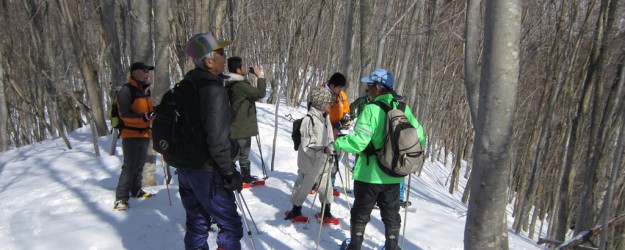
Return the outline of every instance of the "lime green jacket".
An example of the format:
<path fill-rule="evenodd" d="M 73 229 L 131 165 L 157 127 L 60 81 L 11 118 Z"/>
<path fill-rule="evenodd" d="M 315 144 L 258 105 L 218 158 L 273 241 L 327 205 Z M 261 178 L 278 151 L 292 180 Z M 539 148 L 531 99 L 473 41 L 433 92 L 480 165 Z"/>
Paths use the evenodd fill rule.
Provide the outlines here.
<path fill-rule="evenodd" d="M 375 155 L 368 156 L 362 151 L 368 146 L 369 142 L 373 142 L 374 147 L 378 149 L 382 147 L 384 136 L 384 129 L 386 114 L 383 109 L 374 104 L 370 105 L 369 104 L 364 107 L 359 116 L 355 125 L 354 133 L 338 138 L 334 143 L 335 149 L 352 153 L 358 153 L 359 155 L 354 167 L 353 179 L 359 181 L 376 184 L 395 184 L 403 181 L 404 177 L 392 177 L 382 171 L 378 165 L 377 159 Z M 417 130 L 422 149 L 425 147 L 426 137 L 423 128 L 414 116 L 408 106 L 406 106 L 405 114 L 410 122 Z M 380 100 L 389 105 L 393 99 L 392 94 L 385 94 L 377 97 L 374 101 Z M 397 102 L 393 102 L 393 108 L 397 108 Z"/>

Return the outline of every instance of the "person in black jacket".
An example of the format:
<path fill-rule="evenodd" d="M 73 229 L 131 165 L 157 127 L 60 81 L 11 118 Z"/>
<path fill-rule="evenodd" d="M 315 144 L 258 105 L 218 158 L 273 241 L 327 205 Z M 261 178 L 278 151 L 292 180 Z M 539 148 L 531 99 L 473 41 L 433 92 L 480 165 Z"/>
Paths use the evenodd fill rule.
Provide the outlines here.
<path fill-rule="evenodd" d="M 207 242 L 211 221 L 216 222 L 220 229 L 217 238 L 218 249 L 241 249 L 240 241 L 243 235 L 242 221 L 237 211 L 234 192 L 240 192 L 242 185 L 242 177 L 233 164 L 229 137 L 230 119 L 230 107 L 228 94 L 223 82 L 224 77 L 223 73 L 226 60 L 224 47 L 230 44 L 230 41 L 218 41 L 211 32 L 195 34 L 187 43 L 186 53 L 193 61 L 196 67 L 185 75 L 184 81 L 192 83 L 198 90 L 200 98 L 200 110 L 201 124 L 205 133 L 209 159 L 203 165 L 190 168 L 178 168 L 179 191 L 182 203 L 186 211 L 186 231 L 184 240 L 186 249 L 209 249 Z"/>

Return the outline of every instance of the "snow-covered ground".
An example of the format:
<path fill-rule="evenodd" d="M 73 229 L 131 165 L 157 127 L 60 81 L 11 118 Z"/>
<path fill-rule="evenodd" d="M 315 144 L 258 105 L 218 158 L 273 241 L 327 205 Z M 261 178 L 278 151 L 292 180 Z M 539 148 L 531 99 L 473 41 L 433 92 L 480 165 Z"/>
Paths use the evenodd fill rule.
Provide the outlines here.
<path fill-rule="evenodd" d="M 158 195 L 146 200 L 130 199 L 131 209 L 122 213 L 112 210 L 122 159 L 120 142 L 117 146 L 118 155 L 110 156 L 107 152 L 111 142 L 111 135 L 97 139 L 102 156 L 96 157 L 89 129 L 83 128 L 70 134 L 73 149 L 69 151 L 61 139 L 50 140 L 0 153 L 0 249 L 183 249 L 185 214 L 181 204 L 175 175 L 168 191 L 164 183 L 160 158 L 157 162 L 158 185 L 144 188 Z M 290 209 L 289 195 L 297 175 L 296 156 L 290 137 L 291 123 L 287 115 L 298 118 L 305 114 L 305 108 L 280 107 L 275 160 L 271 172 L 274 134 L 274 119 L 275 105 L 258 104 L 260 136 L 263 156 L 268 176 L 266 186 L 255 187 L 241 191 L 255 223 L 248 221 L 256 249 L 315 249 L 320 227 L 313 214 L 321 210 L 318 202 L 309 208 L 314 195 L 310 195 L 304 206 L 303 213 L 311 218 L 311 223 L 295 224 L 283 220 L 284 212 Z M 407 212 L 407 219 L 401 209 L 402 221 L 406 220 L 404 249 L 462 249 L 467 206 L 459 202 L 466 180 L 461 180 L 460 189 L 452 195 L 448 193 L 449 168 L 438 162 L 427 162 L 421 177 L 413 177 L 410 187 L 410 198 L 416 211 Z M 318 249 L 338 249 L 342 240 L 349 236 L 349 216 L 348 202 L 342 194 L 332 207 L 332 213 L 340 219 L 340 226 L 323 226 Z M 367 229 L 363 249 L 376 249 L 384 245 L 384 227 L 379 215 L 379 210 L 374 210 Z M 541 249 L 533 240 L 513 234 L 510 230 L 510 249 Z M 253 137 L 251 160 L 253 165 L 252 174 L 262 176 L 262 170 L 259 149 Z M 243 249 L 252 249 L 251 238 L 246 235 L 242 240 Z M 215 232 L 209 235 L 209 246 L 215 250 Z M 350 193 L 349 202 L 354 202 Z M 337 186 L 343 186 L 338 179 Z"/>

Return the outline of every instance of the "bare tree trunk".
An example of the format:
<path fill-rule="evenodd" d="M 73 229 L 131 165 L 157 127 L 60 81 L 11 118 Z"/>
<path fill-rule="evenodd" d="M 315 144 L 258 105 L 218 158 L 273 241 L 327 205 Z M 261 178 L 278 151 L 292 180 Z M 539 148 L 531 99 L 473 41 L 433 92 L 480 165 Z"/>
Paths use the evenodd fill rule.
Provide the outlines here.
<path fill-rule="evenodd" d="M 601 0 L 599 19 L 597 20 L 592 49 L 589 59 L 589 65 L 587 74 L 584 80 L 585 84 L 596 84 L 599 89 L 594 90 L 600 101 L 602 96 L 600 78 L 607 45 L 609 43 L 608 39 L 613 24 L 617 1 Z M 578 210 L 578 215 L 574 231 L 576 235 L 591 228 L 594 224 L 597 212 L 592 206 L 596 198 L 593 192 L 595 174 L 600 166 L 598 163 L 601 156 L 602 156 L 603 140 L 604 135 L 602 135 L 605 124 L 603 124 L 593 121 L 594 125 L 598 127 L 596 133 L 592 133 L 596 136 L 597 141 L 594 147 L 590 164 L 587 163 L 581 198 Z M 607 118 L 604 113 L 602 120 Z"/>
<path fill-rule="evenodd" d="M 9 149 L 10 141 L 8 129 L 9 123 L 9 113 L 8 111 L 6 95 L 4 82 L 5 80 L 4 75 L 4 71 L 5 63 L 5 59 L 3 51 L 4 51 L 4 47 L 0 45 L 0 63 L 0 80 L 0 152 L 7 151 Z"/>
<path fill-rule="evenodd" d="M 194 6 L 193 11 L 194 9 L 194 15 L 193 28 L 191 33 L 193 34 L 210 31 L 215 31 L 209 29 L 212 27 L 209 27 L 211 21 L 209 19 L 212 15 L 211 9 L 209 5 L 216 0 L 209 1 L 193 1 Z"/>
<path fill-rule="evenodd" d="M 382 68 L 382 60 L 384 56 L 385 52 L 385 47 L 388 33 L 387 32 L 389 19 L 393 9 L 394 0 L 388 0 L 385 4 L 386 6 L 384 14 L 382 18 L 381 30 L 375 34 L 378 40 L 377 47 L 377 52 L 376 59 L 374 65 L 375 68 Z M 389 61 L 384 63 L 385 65 L 391 62 Z"/>
<path fill-rule="evenodd" d="M 170 27 L 169 0 L 154 0 L 154 29 L 159 32 L 154 32 L 155 48 L 155 69 L 153 83 L 154 81 L 154 88 L 152 93 L 154 106 L 156 106 L 160 103 L 160 99 L 165 92 L 171 87 L 170 66 L 171 59 L 170 56 Z"/>
<path fill-rule="evenodd" d="M 370 46 L 371 42 L 372 32 L 372 20 L 371 18 L 373 14 L 373 0 L 361 0 L 360 3 L 360 59 L 360 66 L 361 64 L 359 75 L 363 76 L 369 73 L 372 69 L 372 50 Z M 361 87 L 362 84 L 355 84 L 352 87 L 357 89 L 357 91 L 352 91 L 359 93 L 358 96 L 364 95 L 364 87 Z"/>
<path fill-rule="evenodd" d="M 130 51 L 131 63 L 139 61 L 150 65 L 154 65 L 152 43 L 153 45 L 151 23 L 152 1 L 135 1 L 129 0 L 129 4 L 131 21 L 130 44 Z"/>
<path fill-rule="evenodd" d="M 475 127 L 476 132 L 473 157 L 474 165 L 471 175 L 472 180 L 470 184 L 472 193 L 480 195 L 470 195 L 465 234 L 464 245 L 465 249 L 509 249 L 507 231 L 506 214 L 508 179 L 501 176 L 508 176 L 510 172 L 510 154 L 512 134 L 512 125 L 516 106 L 519 66 L 521 11 L 520 0 L 495 0 L 486 2 L 483 67 L 481 75 L 477 123 Z"/>
<path fill-rule="evenodd" d="M 82 27 L 76 23 L 67 4 L 67 2 L 58 0 L 58 4 L 65 20 L 68 34 L 71 36 L 71 45 L 77 64 L 83 77 L 83 82 L 87 91 L 87 95 L 90 105 L 90 109 L 98 135 L 99 136 L 104 136 L 108 134 L 103 107 L 101 90 L 96 72 L 92 62 L 87 60 L 89 57 L 85 50 L 87 45 L 84 41 L 84 36 L 81 35 Z"/>
<path fill-rule="evenodd" d="M 117 19 L 115 15 L 115 0 L 102 0 L 101 22 L 108 53 L 106 57 L 110 68 L 111 68 L 111 74 L 112 84 L 111 89 L 115 89 L 115 87 L 125 84 L 126 80 L 126 75 L 123 66 L 123 62 L 125 61 L 120 48 L 121 45 L 117 25 Z"/>
<path fill-rule="evenodd" d="M 471 117 L 472 124 L 476 124 L 477 110 L 478 106 L 479 84 L 480 80 L 479 71 L 480 26 L 481 25 L 480 14 L 480 0 L 467 0 L 466 7 L 465 39 L 465 51 L 464 64 L 465 84 Z"/>
<path fill-rule="evenodd" d="M 620 114 L 624 119 L 621 125 L 615 152 L 613 159 L 612 168 L 608 183 L 607 192 L 604 197 L 600 215 L 600 219 L 599 223 L 602 224 L 602 228 L 600 238 L 600 244 L 599 249 L 607 249 L 608 233 L 609 235 L 608 224 L 608 219 L 613 216 L 611 211 L 612 207 L 612 203 L 614 195 L 614 186 L 619 175 L 620 174 L 621 158 L 623 150 L 623 140 L 625 136 L 625 115 Z M 625 84 L 625 57 L 622 56 L 621 59 L 619 71 L 615 80 L 615 85 L 618 85 L 614 102 L 614 107 L 610 115 L 611 117 L 617 115 L 616 112 L 621 101 L 621 93 Z"/>
<path fill-rule="evenodd" d="M 352 65 L 351 59 L 353 28 L 354 4 L 354 0 L 346 0 L 346 10 L 347 12 L 345 18 L 345 22 L 343 35 L 343 47 L 341 63 L 342 66 L 341 71 L 348 79 L 348 83 Z M 352 85 L 357 84 L 358 79 L 354 79 L 354 80 Z M 347 93 L 350 94 L 355 94 L 353 93 Z"/>
<path fill-rule="evenodd" d="M 154 57 L 151 23 L 152 1 L 130 1 L 130 9 L 132 21 L 131 41 L 131 58 L 133 62 L 140 61 L 153 66 Z M 144 164 L 143 173 L 142 186 L 152 186 L 156 185 L 156 169 L 155 165 L 156 159 L 156 154 L 151 145 L 152 142 L 150 141 L 145 166 Z M 160 62 L 168 66 L 168 61 L 165 62 Z M 160 51 L 162 52 L 169 53 L 164 51 Z"/>
<path fill-rule="evenodd" d="M 223 0 L 214 0 L 212 1 L 211 2 L 211 7 L 214 7 L 213 11 L 209 12 L 212 13 L 213 20 L 211 22 L 211 30 L 212 30 L 217 34 L 219 34 L 219 37 L 228 37 L 225 32 L 225 30 L 224 23 L 226 19 L 225 13 L 226 15 L 227 1 Z"/>
<path fill-rule="evenodd" d="M 418 57 L 415 47 L 417 43 L 418 39 L 418 27 L 417 22 L 419 18 L 420 11 L 423 5 L 423 1 L 415 1 L 412 7 L 412 14 L 408 24 L 410 28 L 408 32 L 405 36 L 407 37 L 401 66 L 400 70 L 397 73 L 397 87 L 394 89 L 401 95 L 405 95 L 410 91 L 405 89 L 409 89 L 416 88 L 417 83 L 412 81 L 407 85 L 408 76 L 410 71 L 415 75 L 417 75 L 418 68 L 416 64 L 412 65 L 411 71 L 408 69 L 411 63 L 411 57 Z M 413 96 L 410 99 L 414 100 L 417 97 Z M 411 107 L 419 108 L 417 106 L 413 106 L 411 102 Z"/>

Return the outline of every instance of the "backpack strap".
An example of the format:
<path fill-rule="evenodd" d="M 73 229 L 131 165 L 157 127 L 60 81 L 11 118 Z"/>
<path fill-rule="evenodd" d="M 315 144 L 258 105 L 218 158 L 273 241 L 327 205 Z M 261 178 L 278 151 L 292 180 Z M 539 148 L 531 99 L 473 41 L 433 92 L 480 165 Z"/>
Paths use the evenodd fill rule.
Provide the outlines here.
<path fill-rule="evenodd" d="M 377 100 L 366 105 L 372 104 L 376 105 L 382 109 L 385 113 L 386 114 L 391 110 L 393 109 L 393 102 L 397 102 L 394 100 L 391 101 L 390 106 L 380 100 Z M 373 145 L 372 141 L 370 141 L 366 148 L 363 151 L 367 157 L 367 166 L 369 163 L 369 156 L 374 155 L 377 153 L 375 152 L 381 150 L 379 149 L 375 149 L 374 145 Z M 407 105 L 403 102 L 399 101 L 396 109 L 405 110 L 406 106 Z M 384 117 L 385 119 L 386 121 L 386 117 Z"/>
<path fill-rule="evenodd" d="M 311 122 L 313 126 L 315 126 L 313 117 L 309 114 L 308 114 L 305 116 L 309 117 Z"/>
<path fill-rule="evenodd" d="M 131 99 L 130 100 L 130 105 L 134 104 L 134 100 L 140 97 L 145 97 L 150 95 L 138 96 L 137 91 L 141 92 L 140 91 L 140 90 L 129 83 L 127 82 L 118 90 L 116 94 L 115 99 L 117 99 L 117 95 L 124 87 L 128 87 L 130 94 Z M 127 126 L 123 124 L 123 120 L 121 118 L 120 112 L 118 107 L 117 112 L 118 112 L 117 116 L 121 121 L 120 127 L 118 128 L 119 132 L 118 135 L 118 139 L 121 135 L 121 131 L 124 129 L 134 130 L 143 133 L 149 129 L 152 129 L 149 127 L 141 128 L 137 127 Z"/>

